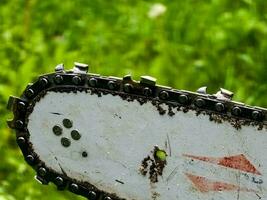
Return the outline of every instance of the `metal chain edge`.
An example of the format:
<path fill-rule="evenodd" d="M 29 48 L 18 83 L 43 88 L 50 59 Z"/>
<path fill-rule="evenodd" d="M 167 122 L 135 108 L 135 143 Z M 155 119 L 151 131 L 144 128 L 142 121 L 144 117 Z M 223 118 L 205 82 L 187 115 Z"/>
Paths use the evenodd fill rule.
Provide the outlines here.
<path fill-rule="evenodd" d="M 185 112 L 189 110 L 195 110 L 197 114 L 203 113 L 210 115 L 210 120 L 220 123 L 220 120 L 224 120 L 230 121 L 237 130 L 244 125 L 250 125 L 257 126 L 259 130 L 267 127 L 267 110 L 263 108 L 248 106 L 234 101 L 217 99 L 212 95 L 200 94 L 182 90 L 178 90 L 167 87 L 156 85 L 154 80 L 148 79 L 144 79 L 139 82 L 133 80 L 129 75 L 122 78 L 101 76 L 94 74 L 86 74 L 70 72 L 59 72 L 41 75 L 35 83 L 27 86 L 20 98 L 11 96 L 8 103 L 8 108 L 14 112 L 14 119 L 7 122 L 9 127 L 16 130 L 16 139 L 27 163 L 32 166 L 37 173 L 36 178 L 43 184 L 47 184 L 52 181 L 60 191 L 66 189 L 76 194 L 81 195 L 92 200 L 97 199 L 112 200 L 124 200 L 114 194 L 110 194 L 100 190 L 89 183 L 84 183 L 67 176 L 64 173 L 60 174 L 46 167 L 44 162 L 39 159 L 38 155 L 34 152 L 31 144 L 29 140 L 30 133 L 27 129 L 27 120 L 29 115 L 33 110 L 35 103 L 39 101 L 48 91 L 71 92 L 84 91 L 90 90 L 97 95 L 106 94 L 120 95 L 124 100 L 138 100 L 141 104 L 150 101 L 156 105 L 160 114 L 164 114 L 167 112 L 161 109 L 160 104 L 164 103 L 169 106 L 168 114 L 172 117 L 172 108 L 178 108 Z M 216 117 L 220 117 L 219 121 Z"/>

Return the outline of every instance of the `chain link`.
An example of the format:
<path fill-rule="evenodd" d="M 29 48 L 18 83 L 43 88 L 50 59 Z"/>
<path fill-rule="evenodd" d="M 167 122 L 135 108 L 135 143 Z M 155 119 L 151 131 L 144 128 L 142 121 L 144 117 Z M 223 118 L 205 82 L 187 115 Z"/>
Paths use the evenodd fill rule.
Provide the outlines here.
<path fill-rule="evenodd" d="M 248 106 L 228 99 L 218 98 L 214 95 L 210 95 L 203 93 L 195 93 L 187 91 L 174 89 L 167 87 L 155 85 L 155 80 L 149 77 L 142 77 L 140 82 L 135 81 L 128 75 L 121 79 L 114 77 L 107 77 L 94 74 L 88 74 L 83 72 L 87 70 L 85 65 L 81 74 L 77 67 L 76 71 L 70 71 L 66 72 L 61 68 L 54 73 L 43 75 L 33 84 L 28 85 L 20 98 L 11 96 L 8 103 L 8 108 L 14 112 L 14 119 L 8 122 L 9 127 L 16 130 L 16 134 L 17 142 L 22 152 L 27 163 L 33 167 L 37 173 L 36 178 L 43 184 L 47 184 L 52 181 L 60 191 L 66 189 L 74 193 L 88 198 L 91 200 L 101 199 L 106 200 L 123 200 L 116 195 L 102 191 L 89 183 L 84 183 L 67 176 L 62 169 L 62 174 L 57 173 L 53 169 L 49 169 L 33 150 L 29 137 L 30 134 L 27 128 L 28 118 L 37 102 L 49 91 L 64 92 L 91 91 L 91 93 L 99 96 L 107 94 L 119 95 L 125 100 L 137 100 L 142 104 L 151 101 L 153 105 L 157 106 L 160 114 L 168 113 L 171 117 L 173 115 L 172 108 L 177 108 L 185 112 L 189 110 L 195 110 L 197 114 L 203 113 L 210 115 L 210 119 L 216 122 L 225 120 L 230 121 L 233 126 L 240 129 L 244 125 L 249 125 L 256 126 L 260 129 L 267 128 L 267 123 L 266 118 L 267 114 L 267 110 L 263 108 Z M 167 111 L 163 110 L 160 106 L 163 102 L 170 107 Z"/>

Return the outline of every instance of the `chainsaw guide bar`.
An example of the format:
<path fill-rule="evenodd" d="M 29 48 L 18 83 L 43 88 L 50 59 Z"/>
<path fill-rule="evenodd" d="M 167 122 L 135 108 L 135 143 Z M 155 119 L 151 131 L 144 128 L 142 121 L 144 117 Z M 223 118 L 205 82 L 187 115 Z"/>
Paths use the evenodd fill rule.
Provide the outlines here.
<path fill-rule="evenodd" d="M 28 164 L 33 167 L 37 174 L 35 178 L 43 184 L 54 183 L 59 190 L 67 190 L 92 200 L 168 200 L 181 199 L 194 200 L 198 199 L 213 200 L 229 200 L 240 199 L 245 200 L 266 199 L 267 185 L 267 161 L 265 153 L 267 152 L 267 110 L 263 108 L 250 106 L 231 100 L 233 94 L 229 91 L 222 89 L 215 95 L 206 94 L 206 88 L 201 88 L 196 92 L 174 89 L 156 84 L 156 79 L 148 76 L 142 76 L 140 81 L 132 80 L 131 76 L 127 75 L 122 78 L 104 76 L 88 73 L 88 65 L 79 63 L 75 63 L 74 69 L 65 71 L 63 64 L 56 66 L 54 73 L 42 75 L 32 84 L 28 85 L 20 98 L 11 96 L 8 103 L 8 107 L 14 114 L 14 119 L 7 122 L 9 127 L 16 130 L 16 140 Z"/>

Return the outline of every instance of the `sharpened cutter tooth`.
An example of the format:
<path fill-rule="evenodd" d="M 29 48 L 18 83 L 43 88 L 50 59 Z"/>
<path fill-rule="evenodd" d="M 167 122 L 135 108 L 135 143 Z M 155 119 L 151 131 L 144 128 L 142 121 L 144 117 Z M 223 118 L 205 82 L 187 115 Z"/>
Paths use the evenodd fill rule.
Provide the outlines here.
<path fill-rule="evenodd" d="M 8 101 L 7 108 L 8 110 L 12 111 L 14 105 L 18 98 L 14 96 L 10 96 Z"/>
<path fill-rule="evenodd" d="M 44 178 L 38 175 L 36 175 L 35 178 L 35 180 L 41 184 L 46 185 L 48 185 L 48 181 Z"/>
<path fill-rule="evenodd" d="M 55 72 L 59 73 L 64 72 L 65 72 L 64 69 L 64 64 L 62 63 L 60 64 L 58 64 L 55 68 Z"/>
<path fill-rule="evenodd" d="M 232 98 L 234 95 L 234 93 L 230 91 L 223 88 L 220 88 L 221 95 L 222 93 L 224 96 L 230 98 L 228 99 L 232 99 Z"/>
<path fill-rule="evenodd" d="M 88 72 L 89 68 L 88 64 L 81 63 L 77 62 L 74 62 L 74 65 L 73 72 L 76 73 L 86 74 Z"/>
<path fill-rule="evenodd" d="M 128 74 L 124 76 L 123 79 L 125 81 L 132 81 L 132 78 L 130 74 Z"/>
<path fill-rule="evenodd" d="M 109 78 L 117 80 L 122 80 L 122 78 L 114 76 L 108 76 L 108 78 Z"/>
<path fill-rule="evenodd" d="M 151 86 L 155 86 L 156 84 L 156 78 L 149 76 L 141 76 L 140 84 L 148 85 Z"/>
<path fill-rule="evenodd" d="M 199 90 L 198 88 L 196 92 L 200 94 L 207 94 L 207 86 L 202 86 L 204 87 L 200 87 Z"/>
<path fill-rule="evenodd" d="M 12 129 L 16 128 L 15 127 L 14 124 L 14 120 L 12 119 L 8 119 L 7 122 L 8 127 Z"/>
<path fill-rule="evenodd" d="M 183 90 L 173 89 L 170 87 L 156 85 L 156 79 L 149 76 L 141 76 L 140 82 L 134 81 L 130 75 L 123 76 L 123 79 L 111 76 L 100 76 L 99 74 L 87 73 L 88 69 L 88 65 L 76 62 L 74 68 L 69 71 L 64 71 L 64 65 L 60 64 L 55 68 L 56 73 L 48 74 L 39 78 L 39 83 L 29 84 L 20 98 L 11 96 L 8 102 L 7 108 L 13 111 L 14 119 L 8 122 L 9 127 L 17 130 L 16 140 L 23 153 L 26 162 L 34 168 L 37 172 L 36 179 L 43 184 L 54 182 L 60 191 L 67 188 L 74 193 L 85 196 L 92 200 L 97 199 L 106 200 L 119 199 L 114 195 L 110 195 L 104 190 L 100 190 L 95 187 L 76 180 L 76 177 L 68 177 L 61 167 L 61 172 L 54 171 L 52 167 L 46 166 L 38 153 L 31 147 L 32 139 L 29 128 L 28 123 L 31 122 L 29 116 L 34 110 L 43 114 L 35 108 L 36 103 L 39 103 L 48 92 L 53 91 L 58 95 L 60 93 L 71 93 L 73 96 L 83 92 L 100 97 L 103 95 L 109 94 L 108 98 L 112 98 L 111 95 L 118 96 L 128 104 L 135 100 L 144 106 L 148 106 L 145 102 L 151 102 L 157 109 L 160 115 L 164 115 L 166 111 L 165 106 L 161 108 L 161 104 L 166 104 L 169 109 L 169 118 L 176 113 L 174 109 L 180 110 L 185 113 L 189 111 L 196 111 L 197 115 L 202 114 L 209 114 L 213 118 L 208 119 L 222 124 L 224 120 L 229 120 L 233 126 L 237 129 L 243 125 L 243 120 L 247 125 L 259 126 L 258 130 L 262 130 L 265 126 L 267 117 L 267 109 L 259 107 L 248 106 L 239 102 L 231 101 L 233 94 L 232 92 L 222 88 L 215 95 L 210 95 L 206 93 L 207 87 L 202 87 L 197 90 L 197 93 Z M 75 125 L 76 117 L 68 119 L 74 115 L 67 116 L 57 110 L 50 113 L 63 116 L 58 116 L 61 123 L 55 121 L 47 130 L 51 132 L 51 137 L 56 138 L 56 147 L 61 149 L 64 154 L 72 150 L 86 137 L 82 130 L 76 129 Z M 90 149 L 77 149 L 77 159 L 82 159 L 86 162 L 92 158 Z M 115 111 L 116 120 L 122 119 Z M 42 129 L 36 129 L 36 133 L 42 134 Z M 104 98 L 98 100 L 110 102 Z M 155 160 L 159 158 L 155 153 L 154 156 Z M 65 99 L 58 104 L 62 106 Z M 167 145 L 169 146 L 168 136 L 167 134 Z M 115 180 L 123 185 L 124 182 Z M 64 133 L 68 130 L 68 136 Z M 58 168 L 57 163 L 54 169 Z M 139 109 L 145 109 L 145 107 Z"/>
<path fill-rule="evenodd" d="M 230 91 L 223 88 L 220 88 L 220 92 L 219 90 L 215 95 L 217 98 L 218 99 L 227 100 L 231 100 L 233 98 L 234 94 L 234 93 Z"/>

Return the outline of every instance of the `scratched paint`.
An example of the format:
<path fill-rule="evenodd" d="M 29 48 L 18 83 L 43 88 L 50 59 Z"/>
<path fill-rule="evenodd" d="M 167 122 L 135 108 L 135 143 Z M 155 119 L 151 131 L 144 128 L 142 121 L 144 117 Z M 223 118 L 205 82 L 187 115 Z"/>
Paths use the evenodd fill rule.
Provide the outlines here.
<path fill-rule="evenodd" d="M 218 124 L 211 122 L 208 115 L 196 115 L 195 111 L 181 112 L 173 109 L 174 115 L 161 115 L 153 104 L 148 102 L 141 105 L 136 101 L 128 102 L 118 96 L 104 95 L 100 97 L 83 92 L 71 93 L 60 93 L 50 92 L 38 102 L 29 118 L 28 129 L 31 134 L 30 139 L 34 149 L 47 166 L 78 180 L 89 182 L 99 189 L 112 193 L 116 193 L 120 198 L 140 200 L 168 200 L 173 199 L 200 200 L 249 200 L 266 199 L 267 179 L 267 161 L 265 153 L 267 149 L 267 138 L 266 129 L 258 131 L 256 127 L 245 126 L 237 130 L 228 121 Z M 139 171 L 143 160 L 148 156 L 155 160 L 153 152 L 155 146 L 167 153 L 164 167 L 161 173 L 157 173 L 157 181 L 151 181 L 148 176 Z M 61 124 L 63 119 L 72 119 L 72 129 L 64 129 L 60 136 L 55 135 L 52 129 L 55 124 Z M 71 136 L 71 130 L 78 130 L 82 137 L 78 140 L 73 140 Z M 72 143 L 67 147 L 62 145 L 59 137 L 69 139 Z M 162 104 L 161 109 L 169 107 Z M 85 157 L 83 152 L 87 153 Z"/>
<path fill-rule="evenodd" d="M 199 156 L 187 155 L 186 154 L 183 156 L 190 158 L 199 160 L 215 164 L 222 166 L 240 170 L 241 171 L 247 172 L 259 175 L 261 175 L 261 174 L 250 162 L 243 154 L 238 155 L 234 156 L 222 157 L 222 158 L 204 157 Z"/>

